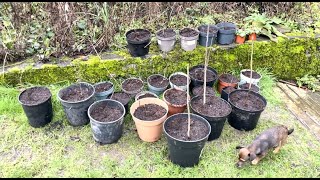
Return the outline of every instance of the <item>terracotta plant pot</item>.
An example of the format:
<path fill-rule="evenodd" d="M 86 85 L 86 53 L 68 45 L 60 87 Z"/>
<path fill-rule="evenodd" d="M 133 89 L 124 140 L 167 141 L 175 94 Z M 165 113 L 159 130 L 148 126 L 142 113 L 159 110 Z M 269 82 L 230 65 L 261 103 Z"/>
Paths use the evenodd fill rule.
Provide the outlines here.
<path fill-rule="evenodd" d="M 245 41 L 245 37 L 242 37 L 238 35 L 236 37 L 236 43 L 239 44 L 243 44 Z"/>
<path fill-rule="evenodd" d="M 185 110 L 187 106 L 187 103 L 186 103 L 182 105 L 174 104 L 170 102 L 170 100 L 165 98 L 166 96 L 164 95 L 170 91 L 182 91 L 186 93 L 185 91 L 179 89 L 171 88 L 169 89 L 167 89 L 163 94 L 163 100 L 168 106 L 168 117 L 174 114 L 181 113 L 183 113 Z"/>
<path fill-rule="evenodd" d="M 168 112 L 168 106 L 163 100 L 156 98 L 144 98 L 137 101 L 136 101 L 131 105 L 130 109 L 130 113 L 135 123 L 139 137 L 142 140 L 146 142 L 154 142 L 160 139 L 163 130 L 162 125 L 163 127 L 163 122 L 166 120 Z M 142 120 L 134 116 L 134 114 L 137 108 L 146 104 L 155 104 L 161 106 L 166 109 L 166 111 L 165 115 L 158 119 L 150 121 Z"/>
<path fill-rule="evenodd" d="M 226 82 L 223 80 L 222 79 L 223 76 L 231 76 L 229 75 L 233 76 L 232 75 L 228 73 L 223 73 L 225 74 L 221 74 L 219 77 L 218 82 L 218 92 L 221 94 L 223 88 L 231 86 L 232 87 L 236 88 L 238 84 L 238 81 L 239 81 L 238 78 L 234 77 L 234 78 L 237 82 L 235 83 L 230 83 Z"/>
<path fill-rule="evenodd" d="M 248 39 L 249 40 L 256 40 L 256 33 L 251 33 L 253 34 L 249 34 Z"/>

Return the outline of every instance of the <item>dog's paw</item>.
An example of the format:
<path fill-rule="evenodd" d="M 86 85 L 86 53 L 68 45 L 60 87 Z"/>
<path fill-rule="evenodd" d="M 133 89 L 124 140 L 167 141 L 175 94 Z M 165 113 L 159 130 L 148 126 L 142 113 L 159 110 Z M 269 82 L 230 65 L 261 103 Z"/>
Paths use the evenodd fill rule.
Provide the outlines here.
<path fill-rule="evenodd" d="M 273 152 L 275 154 L 279 153 L 280 149 L 280 147 L 279 149 L 278 147 L 274 149 Z"/>

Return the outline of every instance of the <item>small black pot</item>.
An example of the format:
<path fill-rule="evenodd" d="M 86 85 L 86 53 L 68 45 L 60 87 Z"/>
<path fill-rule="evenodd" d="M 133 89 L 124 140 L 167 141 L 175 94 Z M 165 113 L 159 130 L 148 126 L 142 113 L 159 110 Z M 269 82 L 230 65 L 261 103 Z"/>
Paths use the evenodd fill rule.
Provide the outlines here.
<path fill-rule="evenodd" d="M 218 43 L 224 45 L 228 45 L 233 43 L 235 39 L 236 28 L 237 28 L 235 24 L 233 23 L 226 22 L 222 22 L 217 24 L 217 27 L 219 27 L 219 29 L 217 37 Z M 231 27 L 234 29 L 227 30 L 223 29 L 226 27 Z"/>
<path fill-rule="evenodd" d="M 230 104 L 232 108 L 232 111 L 228 119 L 229 124 L 234 128 L 238 130 L 243 130 L 248 131 L 253 130 L 256 126 L 257 124 L 261 114 L 265 108 L 267 104 L 266 99 L 261 95 L 255 92 L 247 90 L 241 90 L 237 89 L 229 94 L 228 101 Z M 235 94 L 241 91 L 248 92 L 260 98 L 265 104 L 264 108 L 262 110 L 256 111 L 248 111 L 237 107 L 230 101 L 230 97 L 234 94 Z"/>
<path fill-rule="evenodd" d="M 228 102 L 229 93 L 225 91 L 226 87 L 227 89 L 228 87 L 229 86 L 225 87 L 221 90 L 221 96 L 220 97 Z"/>
<path fill-rule="evenodd" d="M 207 33 L 201 32 L 200 29 L 202 28 L 207 29 L 208 25 L 202 25 L 198 27 L 199 33 L 200 31 L 199 38 L 199 45 L 203 46 L 207 47 L 205 46 L 210 46 L 216 43 L 216 39 L 219 28 L 217 26 L 213 25 L 209 25 L 209 27 L 212 27 L 217 30 L 213 33 L 209 33 L 208 38 L 208 45 L 207 42 Z"/>
<path fill-rule="evenodd" d="M 183 167 L 191 167 L 197 165 L 199 162 L 201 154 L 203 150 L 204 146 L 208 139 L 209 133 L 210 135 L 211 129 L 210 124 L 202 117 L 194 114 L 190 114 L 191 117 L 200 121 L 205 122 L 206 125 L 209 130 L 207 135 L 203 138 L 199 140 L 195 141 L 185 141 L 177 139 L 173 137 L 167 133 L 167 126 L 168 122 L 173 121 L 178 118 L 185 117 L 189 116 L 188 115 L 187 113 L 179 113 L 173 115 L 166 119 L 166 120 L 163 125 L 163 129 L 166 137 L 169 149 L 169 157 L 172 162 Z"/>
<path fill-rule="evenodd" d="M 118 101 L 113 100 L 109 99 L 105 99 L 96 102 L 91 105 L 88 110 L 88 115 L 90 119 L 90 123 L 93 134 L 93 138 L 98 142 L 102 144 L 109 144 L 117 142 L 121 137 L 122 136 L 123 128 L 123 124 L 125 112 L 125 109 L 123 105 Z M 95 107 L 100 104 L 107 104 L 114 107 L 120 107 L 122 112 L 122 116 L 118 119 L 114 121 L 110 122 L 102 122 L 98 121 L 91 117 L 91 114 Z"/>
<path fill-rule="evenodd" d="M 211 81 L 207 81 L 206 84 L 206 86 L 213 87 L 213 86 L 215 82 L 218 78 L 218 74 L 216 70 L 210 67 L 207 67 L 207 71 L 212 71 L 215 75 L 215 79 Z M 204 81 L 201 81 L 196 79 L 191 76 L 190 75 L 191 82 L 189 87 L 191 88 L 189 89 L 192 89 L 197 86 L 203 85 L 204 83 Z M 204 68 L 204 65 L 199 65 L 192 67 L 189 72 L 191 72 L 191 70 L 199 68 Z"/>
<path fill-rule="evenodd" d="M 149 52 L 150 43 L 151 39 L 151 34 L 148 30 L 144 29 L 135 29 L 128 31 L 126 34 L 126 39 L 128 44 L 127 47 L 128 49 L 130 54 L 134 57 L 139 57 L 147 55 Z M 144 41 L 140 41 L 130 40 L 128 38 L 128 34 L 135 31 L 145 31 L 149 33 L 150 34 L 149 38 Z"/>
<path fill-rule="evenodd" d="M 22 106 L 25 113 L 28 119 L 29 124 L 33 127 L 36 128 L 42 127 L 51 122 L 53 116 L 52 105 L 51 99 L 52 95 L 45 101 L 41 103 L 33 105 L 30 105 L 22 103 L 20 100 L 21 95 L 28 90 L 28 91 L 33 89 L 34 88 L 44 88 L 49 90 L 48 88 L 44 87 L 31 87 L 33 88 L 29 88 L 20 93 L 19 97 L 18 95 L 18 100 Z"/>

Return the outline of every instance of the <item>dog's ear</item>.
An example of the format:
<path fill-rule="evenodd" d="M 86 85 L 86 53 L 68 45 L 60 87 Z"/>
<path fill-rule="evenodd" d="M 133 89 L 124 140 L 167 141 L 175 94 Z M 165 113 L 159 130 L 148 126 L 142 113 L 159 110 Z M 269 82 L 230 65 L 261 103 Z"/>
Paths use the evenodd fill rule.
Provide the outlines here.
<path fill-rule="evenodd" d="M 243 146 L 238 145 L 237 147 L 236 145 L 236 149 L 240 149 L 245 147 Z"/>
<path fill-rule="evenodd" d="M 249 157 L 250 161 L 252 161 L 256 158 L 256 154 L 254 153 L 249 153 Z"/>

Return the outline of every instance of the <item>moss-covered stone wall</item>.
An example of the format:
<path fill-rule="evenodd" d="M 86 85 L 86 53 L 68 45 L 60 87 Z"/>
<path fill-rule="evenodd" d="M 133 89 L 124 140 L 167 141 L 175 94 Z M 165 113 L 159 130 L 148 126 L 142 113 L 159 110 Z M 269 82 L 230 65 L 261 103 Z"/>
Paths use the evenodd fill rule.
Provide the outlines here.
<path fill-rule="evenodd" d="M 112 60 L 104 59 L 100 60 L 98 56 L 90 56 L 87 62 L 77 58 L 68 66 L 63 67 L 58 65 L 44 65 L 38 69 L 32 68 L 32 66 L 28 66 L 22 69 L 17 68 L 13 68 L 0 76 L 0 83 L 14 86 L 20 83 L 45 84 L 54 83 L 67 80 L 73 82 L 80 80 L 87 81 L 93 83 L 103 80 L 108 80 L 112 77 L 117 78 L 123 78 L 136 76 L 145 79 L 150 75 L 156 73 L 164 74 L 168 77 L 172 73 L 178 71 L 186 72 L 187 63 L 192 66 L 204 63 L 205 52 L 205 48 L 198 45 L 195 50 L 187 52 L 180 48 L 180 41 L 177 41 L 175 49 L 171 52 L 167 54 L 166 58 L 161 55 L 156 43 L 152 43 L 150 50 L 150 54 L 156 54 L 144 59 L 140 58 L 132 58 L 126 51 L 116 53 L 123 56 L 124 60 Z M 285 79 L 294 79 L 305 74 L 320 74 L 320 38 L 297 38 L 287 39 L 279 38 L 277 43 L 268 41 L 258 41 L 254 43 L 253 68 L 264 67 L 269 68 L 278 78 Z M 209 66 L 216 69 L 219 74 L 230 71 L 239 71 L 242 69 L 250 68 L 250 63 L 251 43 L 246 43 L 229 49 L 221 47 L 214 52 L 210 48 Z"/>

